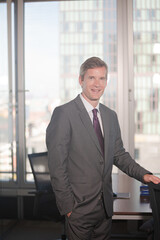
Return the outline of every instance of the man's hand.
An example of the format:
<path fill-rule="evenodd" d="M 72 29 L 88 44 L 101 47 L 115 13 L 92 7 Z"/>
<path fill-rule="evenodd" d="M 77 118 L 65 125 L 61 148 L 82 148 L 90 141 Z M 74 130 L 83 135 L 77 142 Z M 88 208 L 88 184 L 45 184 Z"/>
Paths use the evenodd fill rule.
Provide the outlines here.
<path fill-rule="evenodd" d="M 72 213 L 72 211 L 68 213 L 67 216 L 67 217 L 71 217 L 70 216 Z"/>
<path fill-rule="evenodd" d="M 159 184 L 160 182 L 160 178 L 156 176 L 149 174 L 145 174 L 143 177 L 143 178 L 145 182 L 146 183 L 153 182 L 155 184 Z"/>

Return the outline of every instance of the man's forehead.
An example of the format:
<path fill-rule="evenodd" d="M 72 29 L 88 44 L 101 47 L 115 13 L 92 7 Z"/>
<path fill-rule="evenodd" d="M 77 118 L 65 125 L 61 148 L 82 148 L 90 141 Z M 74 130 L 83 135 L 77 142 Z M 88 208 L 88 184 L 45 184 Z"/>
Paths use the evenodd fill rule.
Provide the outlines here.
<path fill-rule="evenodd" d="M 86 74 L 91 75 L 105 75 L 106 77 L 107 71 L 105 67 L 98 67 L 96 68 L 91 68 L 86 71 Z"/>
<path fill-rule="evenodd" d="M 106 72 L 106 68 L 104 67 L 98 67 L 94 68 L 91 68 L 87 69 L 86 73 L 87 72 L 104 72 L 102 71 Z"/>

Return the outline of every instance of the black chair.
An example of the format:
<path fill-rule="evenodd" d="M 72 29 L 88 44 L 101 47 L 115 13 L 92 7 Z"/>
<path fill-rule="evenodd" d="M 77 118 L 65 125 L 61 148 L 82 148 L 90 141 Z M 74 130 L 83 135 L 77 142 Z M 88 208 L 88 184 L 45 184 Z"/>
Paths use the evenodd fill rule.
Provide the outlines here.
<path fill-rule="evenodd" d="M 34 178 L 36 188 L 35 197 L 34 208 L 33 213 L 34 217 L 40 219 L 40 218 L 49 220 L 58 221 L 62 221 L 64 230 L 63 228 L 64 233 L 62 234 L 61 239 L 65 240 L 66 239 L 64 223 L 64 217 L 61 216 L 56 205 L 56 201 L 54 193 L 52 189 L 49 171 L 48 166 L 48 153 L 46 152 L 40 152 L 42 153 L 38 153 L 28 154 L 28 156 L 32 171 Z"/>
<path fill-rule="evenodd" d="M 154 238 L 152 239 L 156 240 L 160 240 L 160 184 L 149 183 L 148 186 L 149 186 L 150 200 L 150 204 L 152 209 L 153 221 L 153 234 Z"/>
<path fill-rule="evenodd" d="M 146 233 L 147 233 L 147 240 L 160 240 L 160 184 L 149 183 L 148 185 L 149 193 L 149 199 L 153 217 L 148 220 L 141 225 L 140 230 Z"/>

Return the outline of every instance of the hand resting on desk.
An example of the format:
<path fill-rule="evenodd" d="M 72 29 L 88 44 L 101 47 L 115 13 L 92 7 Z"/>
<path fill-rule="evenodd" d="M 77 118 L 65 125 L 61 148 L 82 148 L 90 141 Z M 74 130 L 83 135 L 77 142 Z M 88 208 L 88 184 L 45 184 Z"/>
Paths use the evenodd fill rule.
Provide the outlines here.
<path fill-rule="evenodd" d="M 160 182 L 160 178 L 156 176 L 149 174 L 145 174 L 143 177 L 143 178 L 145 182 L 146 183 L 153 182 L 155 184 L 159 184 Z"/>

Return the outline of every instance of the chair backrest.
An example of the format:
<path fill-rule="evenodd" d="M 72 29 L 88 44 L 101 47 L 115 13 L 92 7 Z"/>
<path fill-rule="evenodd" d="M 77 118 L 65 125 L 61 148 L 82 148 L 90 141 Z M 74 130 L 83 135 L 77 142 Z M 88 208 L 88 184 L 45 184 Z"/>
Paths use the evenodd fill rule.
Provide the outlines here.
<path fill-rule="evenodd" d="M 32 171 L 34 178 L 37 191 L 42 192 L 50 192 L 54 191 L 52 189 L 50 177 L 48 165 L 48 153 L 46 152 L 40 152 L 42 153 L 38 153 L 28 154 L 28 156 L 30 163 Z"/>
<path fill-rule="evenodd" d="M 154 225 L 154 240 L 160 240 L 160 184 L 149 183 L 148 186 L 149 186 L 150 198 L 150 203 L 152 210 Z"/>

